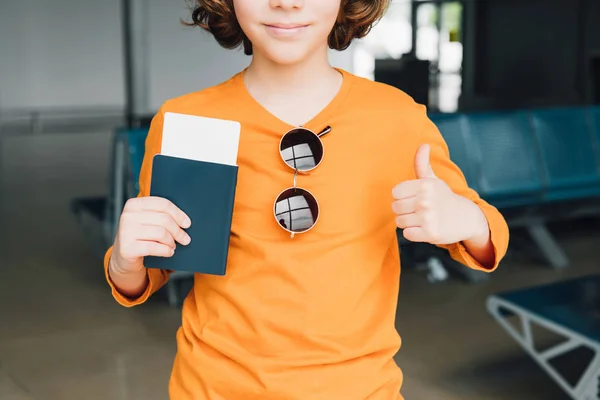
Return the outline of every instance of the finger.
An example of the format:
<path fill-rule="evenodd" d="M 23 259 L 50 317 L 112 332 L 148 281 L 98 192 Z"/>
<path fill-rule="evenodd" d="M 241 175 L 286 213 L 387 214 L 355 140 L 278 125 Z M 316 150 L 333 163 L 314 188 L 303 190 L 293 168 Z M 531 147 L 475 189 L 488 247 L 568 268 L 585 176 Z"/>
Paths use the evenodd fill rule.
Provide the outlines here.
<path fill-rule="evenodd" d="M 396 224 L 398 228 L 403 229 L 414 227 L 419 227 L 421 226 L 419 214 L 413 213 L 412 214 L 400 215 L 396 217 Z"/>
<path fill-rule="evenodd" d="M 176 248 L 176 244 L 172 234 L 165 228 L 160 226 L 154 225 L 143 225 L 138 234 L 136 238 L 139 241 L 154 241 L 168 246 L 172 248 Z"/>
<path fill-rule="evenodd" d="M 140 241 L 135 241 L 121 248 L 121 255 L 126 259 L 130 260 L 137 259 L 148 256 L 167 257 L 171 257 L 174 253 L 175 249 L 165 244 L 154 241 L 150 241 L 138 240 Z"/>
<path fill-rule="evenodd" d="M 418 180 L 409 180 L 401 183 L 394 187 L 392 191 L 392 195 L 394 199 L 399 200 L 415 197 L 418 193 L 422 183 Z"/>
<path fill-rule="evenodd" d="M 430 147 L 428 144 L 424 144 L 419 147 L 416 153 L 415 158 L 415 172 L 418 179 L 436 178 L 430 163 Z"/>
<path fill-rule="evenodd" d="M 139 241 L 136 246 L 140 253 L 137 257 L 144 257 L 148 256 L 163 257 L 167 258 L 173 256 L 175 249 L 161 243 L 156 242 L 152 241 Z"/>
<path fill-rule="evenodd" d="M 188 245 L 191 241 L 190 237 L 174 220 L 169 214 L 153 211 L 154 212 L 149 211 L 147 212 L 142 212 L 137 214 L 138 222 L 144 226 L 157 226 L 166 229 L 175 240 L 183 245 Z"/>
<path fill-rule="evenodd" d="M 412 197 L 398 200 L 392 203 L 392 209 L 396 215 L 403 215 L 410 214 L 415 212 L 417 207 L 417 197 Z"/>
<path fill-rule="evenodd" d="M 404 229 L 402 233 L 405 239 L 411 242 L 428 242 L 428 239 L 426 233 L 421 227 L 415 227 L 417 226 L 413 227 L 409 227 Z"/>
<path fill-rule="evenodd" d="M 150 196 L 148 197 L 140 198 L 140 210 L 145 211 L 158 211 L 170 215 L 175 222 L 182 228 L 188 228 L 192 225 L 189 216 L 185 213 L 173 203 L 165 198 Z"/>

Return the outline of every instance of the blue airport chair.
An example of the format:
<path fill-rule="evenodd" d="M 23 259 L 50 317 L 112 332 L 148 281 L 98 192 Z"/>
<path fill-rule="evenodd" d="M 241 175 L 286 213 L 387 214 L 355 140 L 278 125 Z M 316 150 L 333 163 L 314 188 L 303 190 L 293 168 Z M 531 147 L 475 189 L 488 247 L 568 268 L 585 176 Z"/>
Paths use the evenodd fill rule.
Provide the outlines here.
<path fill-rule="evenodd" d="M 496 207 L 501 208 L 532 206 L 540 203 L 543 186 L 543 178 L 541 170 L 536 142 L 526 112 L 496 112 L 478 113 L 467 115 L 467 143 L 472 144 L 471 152 L 478 157 L 479 173 L 478 179 L 480 195 Z"/>
<path fill-rule="evenodd" d="M 567 281 L 491 295 L 487 301 L 487 310 L 498 323 L 550 376 L 573 400 L 585 400 L 600 399 L 600 275 L 591 275 Z M 564 355 L 583 351 L 590 355 L 583 361 L 588 361 L 585 368 L 575 382 L 571 382 L 554 366 L 553 361 Z M 565 340 L 542 350 L 536 345 L 533 324 L 564 338 Z M 509 317 L 517 317 L 516 325 L 510 324 Z M 582 353 L 574 353 L 579 355 L 583 360 Z"/>
<path fill-rule="evenodd" d="M 127 138 L 129 161 L 129 172 L 130 190 L 129 197 L 137 196 L 139 189 L 139 178 L 145 152 L 145 144 L 149 129 L 148 127 L 143 128 L 131 129 L 127 131 Z"/>
<path fill-rule="evenodd" d="M 469 143 L 473 143 L 472 151 L 477 155 L 480 174 L 479 194 L 491 204 L 504 211 L 513 210 L 519 214 L 510 219 L 511 225 L 523 226 L 528 232 L 548 264 L 555 268 L 563 268 L 569 265 L 568 258 L 545 224 L 545 216 L 541 214 L 541 208 L 545 184 L 538 145 L 527 112 L 523 111 L 503 111 L 471 114 L 467 116 Z"/>
<path fill-rule="evenodd" d="M 544 191 L 544 201 L 565 201 L 582 199 L 600 195 L 600 176 L 596 159 L 596 144 L 587 110 L 583 108 L 560 108 L 556 109 L 533 110 L 530 114 L 533 127 L 540 150 L 543 169 L 547 184 Z"/>
<path fill-rule="evenodd" d="M 466 117 L 462 114 L 433 114 L 429 117 L 437 127 L 448 146 L 451 160 L 461 169 L 469 186 L 476 191 L 479 191 L 477 175 L 477 165 L 469 150 L 472 145 L 467 142 L 466 129 Z"/>

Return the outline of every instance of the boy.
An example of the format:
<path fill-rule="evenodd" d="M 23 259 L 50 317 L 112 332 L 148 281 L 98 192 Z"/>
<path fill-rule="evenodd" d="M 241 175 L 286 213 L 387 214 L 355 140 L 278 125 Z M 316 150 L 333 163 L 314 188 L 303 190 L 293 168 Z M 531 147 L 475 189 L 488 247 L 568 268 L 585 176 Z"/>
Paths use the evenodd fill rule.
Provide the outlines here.
<path fill-rule="evenodd" d="M 105 255 L 105 272 L 114 296 L 124 307 L 141 304 L 167 281 L 169 272 L 144 268 L 143 256 L 171 256 L 177 243 L 185 246 L 192 240 L 185 231 L 193 222 L 177 206 L 162 198 L 149 197 L 152 156 L 160 152 L 163 115 L 167 111 L 240 121 L 242 128 L 238 158 L 239 172 L 226 277 L 196 275 L 194 285 L 182 308 L 182 325 L 177 334 L 178 350 L 168 391 L 172 399 L 249 400 L 317 399 L 398 400 L 403 377 L 393 358 L 401 343 L 394 326 L 400 270 L 395 228 L 402 228 L 406 239 L 446 247 L 454 258 L 471 267 L 487 271 L 495 270 L 508 246 L 508 228 L 501 214 L 469 189 L 460 170 L 450 161 L 447 147 L 435 126 L 427 118 L 424 108 L 397 89 L 354 76 L 328 64 L 327 48 L 345 49 L 354 38 L 363 37 L 386 10 L 387 0 L 196 0 L 192 23 L 212 33 L 220 44 L 231 49 L 241 44 L 252 59 L 248 68 L 219 85 L 165 102 L 151 123 L 140 180 L 140 195 L 125 205 L 114 246 Z M 292 200 L 306 205 L 301 215 L 288 208 Z M 303 190 L 293 199 L 289 196 L 291 184 Z M 289 152 L 302 151 L 303 159 L 289 157 Z M 326 135 L 318 136 L 327 126 L 332 128 Z"/>

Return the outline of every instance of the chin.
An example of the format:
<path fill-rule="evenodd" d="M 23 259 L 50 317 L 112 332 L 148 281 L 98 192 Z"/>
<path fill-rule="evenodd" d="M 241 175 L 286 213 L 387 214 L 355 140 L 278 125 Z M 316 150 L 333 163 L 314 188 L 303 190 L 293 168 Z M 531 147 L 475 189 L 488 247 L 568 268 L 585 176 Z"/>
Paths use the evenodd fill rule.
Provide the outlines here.
<path fill-rule="evenodd" d="M 299 45 L 297 44 L 287 43 L 283 45 L 277 45 L 265 47 L 264 49 L 260 49 L 260 53 L 274 63 L 281 65 L 293 65 L 301 63 L 314 55 L 314 51 L 304 46 Z"/>

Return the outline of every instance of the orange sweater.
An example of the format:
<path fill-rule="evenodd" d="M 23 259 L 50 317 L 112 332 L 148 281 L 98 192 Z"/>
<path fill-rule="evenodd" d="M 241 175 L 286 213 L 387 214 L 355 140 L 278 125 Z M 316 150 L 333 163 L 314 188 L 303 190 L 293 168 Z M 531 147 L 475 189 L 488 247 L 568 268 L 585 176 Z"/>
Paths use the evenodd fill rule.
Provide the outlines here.
<path fill-rule="evenodd" d="M 314 171 L 298 178 L 298 185 L 311 191 L 319 202 L 322 214 L 314 229 L 293 239 L 279 227 L 273 216 L 274 197 L 293 184 L 293 174 L 279 157 L 278 146 L 281 135 L 291 128 L 257 103 L 245 89 L 242 73 L 219 85 L 166 102 L 152 121 L 140 178 L 140 196 L 148 196 L 152 156 L 160 151 L 163 114 L 169 111 L 240 121 L 242 128 L 238 160 L 239 172 L 226 277 L 196 275 L 193 289 L 184 302 L 181 327 L 177 335 L 178 351 L 174 364 L 169 390 L 171 399 L 220 400 L 306 400 L 310 399 L 343 400 L 398 400 L 403 375 L 393 359 L 400 346 L 400 338 L 395 329 L 400 270 L 391 192 L 393 187 L 404 180 L 415 179 L 414 158 L 418 146 L 425 142 L 431 144 L 431 163 L 436 175 L 447 182 L 455 192 L 473 200 L 482 208 L 488 220 L 496 256 L 494 269 L 505 253 L 509 236 L 506 222 L 497 210 L 484 202 L 468 187 L 460 170 L 450 161 L 447 146 L 433 123 L 426 117 L 425 108 L 397 89 L 341 71 L 345 79 L 340 92 L 328 106 L 305 126 L 316 132 L 329 124 L 333 131 L 323 138 L 325 150 L 324 162 Z M 117 292 L 107 276 L 115 299 L 125 307 L 141 304 L 168 280 L 168 272 L 149 269 L 150 285 L 139 298 L 129 299 Z M 453 258 L 475 269 L 483 269 L 459 243 L 447 247 Z M 105 270 L 111 254 L 110 248 L 105 257 Z"/>

